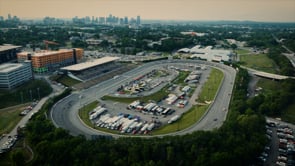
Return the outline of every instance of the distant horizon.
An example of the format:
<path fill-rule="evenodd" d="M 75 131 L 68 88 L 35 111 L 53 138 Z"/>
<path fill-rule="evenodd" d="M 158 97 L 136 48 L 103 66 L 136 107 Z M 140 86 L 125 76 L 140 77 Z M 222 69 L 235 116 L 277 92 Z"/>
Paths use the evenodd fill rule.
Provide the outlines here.
<path fill-rule="evenodd" d="M 0 15 L 6 18 L 9 13 L 23 19 L 41 19 L 47 16 L 56 18 L 69 19 L 78 16 L 79 18 L 87 16 L 106 17 L 110 14 L 112 14 L 121 18 L 126 16 L 130 18 L 134 18 L 139 14 L 143 20 L 152 20 L 203 21 L 217 21 L 221 20 L 232 21 L 274 22 L 295 22 L 295 0 L 222 0 L 148 0 L 82 0 L 25 0 L 21 1 L 17 0 L 0 0 Z"/>
<path fill-rule="evenodd" d="M 149 19 L 141 18 L 141 21 L 163 21 L 163 22 L 167 21 L 184 22 L 219 22 L 245 22 L 268 23 L 295 23 L 295 21 L 286 22 L 280 21 L 265 21 L 247 20 L 197 20 L 173 19 Z M 24 20 L 42 20 L 46 17 L 47 17 L 64 20 L 71 20 L 75 17 L 70 18 L 62 17 L 54 17 L 50 16 L 40 17 L 31 17 L 33 18 L 27 17 L 21 17 L 17 16 L 19 19 Z M 94 16 L 97 17 L 108 17 L 106 16 Z M 128 17 L 129 19 L 132 18 L 136 18 L 136 16 L 132 17 Z M 77 17 L 80 18 L 84 18 L 88 16 L 84 16 L 82 17 Z M 123 18 L 125 17 L 116 16 L 116 17 Z M 2 16 L 6 19 L 8 18 L 4 16 Z M 93 16 L 89 16 L 90 18 Z M 10 15 L 13 16 L 15 15 Z"/>

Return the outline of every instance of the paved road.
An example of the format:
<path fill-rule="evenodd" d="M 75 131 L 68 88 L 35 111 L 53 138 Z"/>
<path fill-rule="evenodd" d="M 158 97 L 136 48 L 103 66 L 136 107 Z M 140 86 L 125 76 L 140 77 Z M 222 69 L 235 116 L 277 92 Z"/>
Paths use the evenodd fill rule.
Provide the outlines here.
<path fill-rule="evenodd" d="M 17 131 L 18 127 L 25 126 L 25 125 L 28 121 L 32 115 L 33 114 L 37 112 L 42 106 L 46 101 L 48 98 L 49 97 L 45 97 L 41 99 L 38 103 L 28 114 L 24 116 L 9 134 L 7 134 L 7 136 L 3 137 L 0 141 L 0 149 L 1 147 L 4 143 L 8 141 L 8 136 L 11 136 L 17 135 Z"/>
<path fill-rule="evenodd" d="M 251 73 L 257 76 L 266 78 L 279 80 L 288 79 L 295 79 L 295 77 L 290 76 L 286 76 L 277 74 L 269 73 L 257 70 L 256 70 L 248 67 L 242 66 L 240 67 L 243 68 L 247 70 L 249 74 L 250 73 Z"/>
<path fill-rule="evenodd" d="M 73 135 L 84 135 L 88 138 L 91 138 L 91 135 L 111 135 L 118 138 L 118 135 L 114 135 L 95 130 L 84 125 L 80 120 L 78 116 L 78 109 L 84 105 L 85 105 L 108 94 L 113 91 L 119 86 L 134 78 L 143 73 L 150 71 L 155 68 L 155 66 L 171 64 L 176 63 L 195 63 L 209 65 L 217 68 L 221 70 L 224 74 L 224 78 L 221 86 L 214 102 L 209 109 L 204 117 L 197 123 L 188 129 L 176 133 L 172 133 L 169 135 L 179 135 L 189 133 L 198 130 L 210 130 L 221 126 L 226 117 L 232 91 L 234 83 L 236 72 L 234 69 L 226 65 L 202 61 L 192 60 L 166 60 L 164 61 L 160 61 L 148 63 L 138 67 L 124 74 L 120 77 L 116 79 L 112 79 L 108 80 L 88 89 L 78 92 L 74 93 L 55 104 L 51 111 L 51 118 L 56 127 L 61 127 L 69 131 Z M 217 118 L 217 122 L 213 120 Z M 226 111 L 222 110 L 225 109 Z"/>
<path fill-rule="evenodd" d="M 52 85 L 48 79 L 48 76 L 35 76 L 35 78 L 40 79 L 45 78 L 46 81 L 50 84 L 53 89 L 53 93 L 52 93 L 48 96 L 41 99 L 37 104 L 28 114 L 24 116 L 14 128 L 13 130 L 0 140 L 0 148 L 4 143 L 8 141 L 8 136 L 12 136 L 17 135 L 17 131 L 18 127 L 25 126 L 26 124 L 34 113 L 38 112 L 43 105 L 47 100 L 49 98 L 55 96 L 53 95 L 57 95 L 63 91 L 63 88 L 60 87 L 56 85 Z"/>

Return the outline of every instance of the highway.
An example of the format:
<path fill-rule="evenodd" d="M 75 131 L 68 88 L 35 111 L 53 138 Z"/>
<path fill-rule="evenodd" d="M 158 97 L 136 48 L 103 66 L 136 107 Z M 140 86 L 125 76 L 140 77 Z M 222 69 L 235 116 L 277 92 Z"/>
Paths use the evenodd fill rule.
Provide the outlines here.
<path fill-rule="evenodd" d="M 163 61 L 158 61 L 145 64 L 123 74 L 119 77 L 115 79 L 111 79 L 103 82 L 95 86 L 88 89 L 77 92 L 75 92 L 69 96 L 61 100 L 52 107 L 51 114 L 51 119 L 56 127 L 60 127 L 69 130 L 70 134 L 75 135 L 84 135 L 88 138 L 91 138 L 92 135 L 111 135 L 114 137 L 120 137 L 120 135 L 116 135 L 108 133 L 101 132 L 84 125 L 79 118 L 78 113 L 79 108 L 106 95 L 115 90 L 121 85 L 134 78 L 153 69 L 158 66 L 176 63 L 184 64 L 185 63 L 192 63 L 203 64 L 220 69 L 224 74 L 224 78 L 221 84 L 215 99 L 206 113 L 198 122 L 189 128 L 175 133 L 165 134 L 168 135 L 180 135 L 192 132 L 198 130 L 209 130 L 220 127 L 223 123 L 226 118 L 228 108 L 236 74 L 235 69 L 225 65 L 221 64 L 203 61 L 193 60 L 165 60 Z"/>

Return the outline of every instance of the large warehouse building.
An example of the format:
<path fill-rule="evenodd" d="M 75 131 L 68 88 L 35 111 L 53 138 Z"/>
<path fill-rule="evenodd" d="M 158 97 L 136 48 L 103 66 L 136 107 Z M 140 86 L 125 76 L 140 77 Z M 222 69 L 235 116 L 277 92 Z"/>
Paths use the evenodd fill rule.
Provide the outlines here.
<path fill-rule="evenodd" d="M 116 64 L 116 61 L 120 59 L 119 57 L 104 57 L 102 58 L 93 60 L 86 62 L 73 65 L 61 68 L 61 71 L 63 71 L 74 74 L 77 77 L 81 80 L 87 80 L 94 77 L 102 74 L 112 70 L 116 68 L 120 65 Z"/>
<path fill-rule="evenodd" d="M 190 58 L 196 58 L 203 59 L 207 61 L 221 62 L 222 61 L 231 61 L 232 53 L 231 51 L 227 50 L 222 50 L 212 49 L 212 46 L 208 46 L 205 48 L 201 48 L 200 44 L 190 49 L 188 48 L 184 48 L 177 51 L 180 53 L 184 53 L 191 54 Z"/>
<path fill-rule="evenodd" d="M 17 59 L 17 53 L 20 52 L 21 46 L 7 45 L 0 45 L 0 64 L 5 63 L 5 62 L 16 61 Z"/>
<path fill-rule="evenodd" d="M 0 88 L 3 89 L 11 89 L 16 87 L 32 79 L 33 77 L 31 62 L 30 61 L 26 61 L 23 63 L 9 63 L 1 64 L 0 67 Z"/>
<path fill-rule="evenodd" d="M 33 71 L 39 73 L 43 73 L 45 72 L 58 70 L 61 67 L 68 66 L 73 64 L 77 64 L 78 61 L 82 59 L 83 55 L 83 49 L 80 49 L 77 48 L 73 49 L 63 49 L 56 51 L 52 51 L 44 50 L 36 52 L 30 53 L 32 52 L 22 52 L 17 54 L 17 56 L 18 62 L 22 62 L 26 60 L 30 60 L 32 61 Z"/>

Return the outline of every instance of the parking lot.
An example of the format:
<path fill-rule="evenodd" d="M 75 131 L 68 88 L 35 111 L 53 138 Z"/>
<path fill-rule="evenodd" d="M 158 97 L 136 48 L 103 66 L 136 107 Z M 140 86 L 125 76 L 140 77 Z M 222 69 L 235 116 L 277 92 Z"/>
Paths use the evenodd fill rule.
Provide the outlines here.
<path fill-rule="evenodd" d="M 286 165 L 291 166 L 295 165 L 295 146 L 294 131 L 294 127 L 287 124 L 283 122 L 272 121 L 268 120 L 267 122 L 266 129 L 266 136 L 269 142 L 268 143 L 264 150 L 259 157 L 258 157 L 262 164 L 267 166 L 269 165 L 288 166 Z"/>
<path fill-rule="evenodd" d="M 100 100 L 101 105 L 105 107 L 107 111 L 96 118 L 91 119 L 93 124 L 99 127 L 108 128 L 114 130 L 120 130 L 121 133 L 137 133 L 146 134 L 150 132 L 154 129 L 163 125 L 168 125 L 181 118 L 182 114 L 189 110 L 191 106 L 197 103 L 196 99 L 197 99 L 202 87 L 206 81 L 210 73 L 210 69 L 186 65 L 172 66 L 165 66 L 167 67 L 152 70 L 137 77 L 121 86 L 115 91 L 111 95 L 118 97 L 142 96 L 150 95 L 158 91 L 165 86 L 168 85 L 167 91 L 168 95 L 159 101 L 150 100 L 145 102 L 138 100 L 128 103 L 123 103 L 104 100 Z M 180 71 L 185 71 L 189 73 L 181 84 L 171 84 L 171 81 L 176 78 Z M 124 123 L 130 128 L 123 129 Z M 158 83 L 162 86 L 151 86 Z M 134 121 L 132 125 L 130 120 Z"/>

